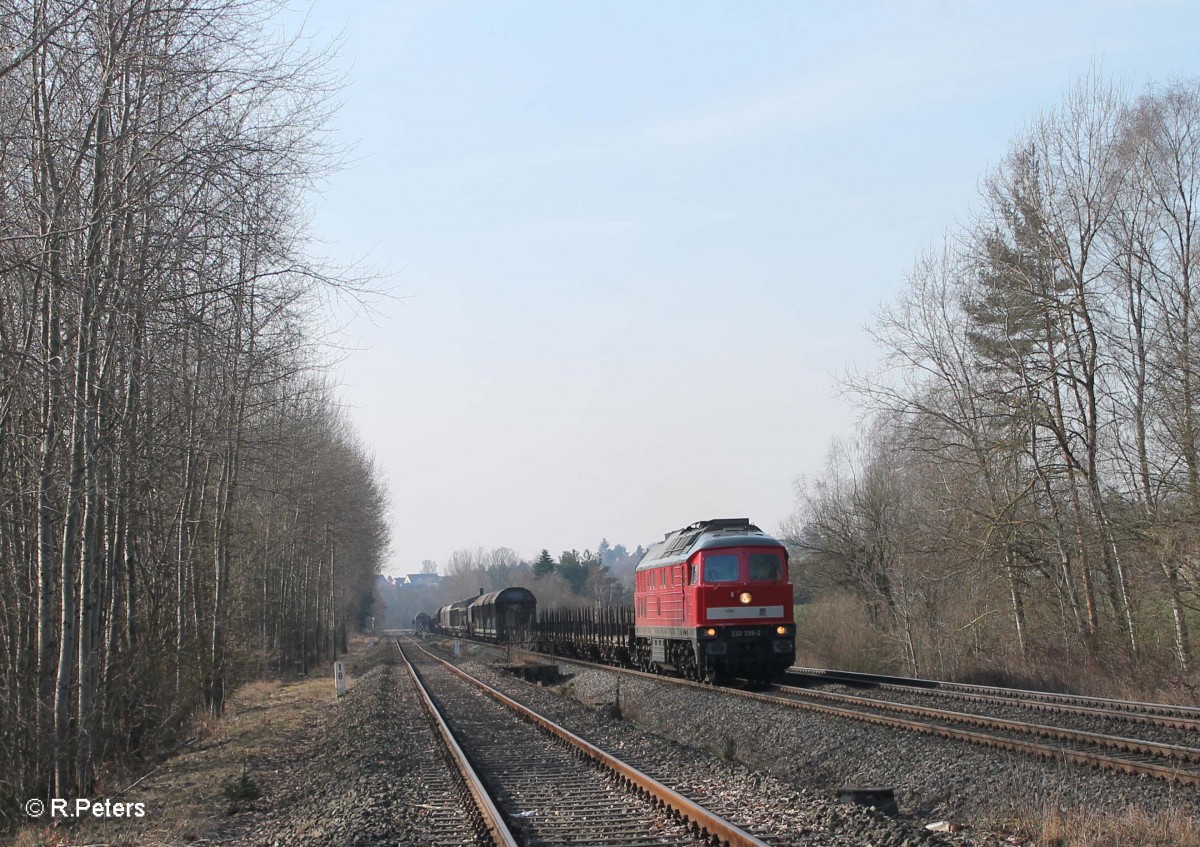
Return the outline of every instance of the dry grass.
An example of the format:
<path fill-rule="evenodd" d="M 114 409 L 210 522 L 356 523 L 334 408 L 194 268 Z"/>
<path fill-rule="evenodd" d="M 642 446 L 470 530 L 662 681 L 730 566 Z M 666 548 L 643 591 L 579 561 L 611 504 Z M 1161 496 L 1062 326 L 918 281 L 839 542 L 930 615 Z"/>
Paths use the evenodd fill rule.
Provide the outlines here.
<path fill-rule="evenodd" d="M 866 672 L 882 672 L 891 670 L 891 648 L 882 637 L 870 627 L 864 611 L 858 602 L 844 595 L 835 595 L 796 609 L 796 635 L 797 665 L 835 668 Z"/>
<path fill-rule="evenodd" d="M 177 752 L 159 766 L 147 768 L 143 779 L 127 791 L 120 792 L 138 777 L 112 774 L 104 781 L 110 788 L 106 795 L 120 801 L 145 803 L 145 816 L 140 819 L 83 822 L 70 826 L 26 826 L 17 832 L 12 847 L 61 847 L 86 844 L 164 847 L 206 839 L 211 843 L 224 843 L 237 822 L 230 814 L 270 804 L 269 793 L 256 801 L 231 803 L 224 795 L 224 786 L 246 773 L 253 777 L 287 762 L 310 737 L 325 715 L 336 708 L 331 666 L 299 681 L 266 680 L 247 683 L 236 690 L 221 721 L 199 714 L 188 727 L 186 741 Z M 364 641 L 351 642 L 351 657 L 361 657 L 367 649 Z"/>
<path fill-rule="evenodd" d="M 240 698 L 251 702 L 263 700 L 267 698 L 281 688 L 283 684 L 281 680 L 259 680 L 247 684 L 240 688 L 235 699 Z"/>
<path fill-rule="evenodd" d="M 1069 654 L 1052 651 L 1045 645 L 1036 645 L 1027 659 L 1013 654 L 978 656 L 962 661 L 949 676 L 958 681 L 981 684 L 1045 690 L 1129 700 L 1194 705 L 1200 696 L 1200 685 L 1195 677 L 1183 677 L 1169 661 L 1147 651 L 1134 661 L 1121 649 L 1108 646 L 1091 655 L 1077 653 Z"/>
<path fill-rule="evenodd" d="M 1126 847 L 1133 844 L 1142 847 L 1200 847 L 1200 825 L 1195 818 L 1176 809 L 1156 815 L 1133 807 L 1120 812 L 1064 813 L 1057 812 L 1049 815 L 1043 821 L 1041 840 L 1043 844 L 1058 847 Z"/>
<path fill-rule="evenodd" d="M 240 775 L 247 767 L 253 775 L 256 765 L 293 749 L 304 740 L 304 731 L 318 720 L 333 704 L 333 682 L 323 677 L 292 683 L 254 683 L 237 690 L 222 721 L 198 720 L 190 743 L 125 793 L 112 795 L 123 801 L 145 803 L 144 818 L 118 821 L 90 821 L 67 827 L 28 827 L 21 831 L 15 844 L 31 847 L 74 844 L 175 845 L 206 838 L 220 843 L 222 831 L 230 825 L 231 804 L 223 795 L 223 786 Z"/>
<path fill-rule="evenodd" d="M 1040 812 L 1032 812 L 1016 822 L 1002 828 L 1009 831 L 1016 829 L 1016 843 L 1029 843 L 1044 847 L 1200 847 L 1200 820 L 1181 809 L 1172 808 L 1158 812 L 1149 812 L 1141 808 L 1129 807 L 1121 809 L 1103 808 L 1091 810 L 1063 809 L 1052 803 Z"/>
<path fill-rule="evenodd" d="M 1033 689 L 1133 700 L 1193 705 L 1200 701 L 1200 670 L 1181 674 L 1168 642 L 1145 640 L 1137 658 L 1130 657 L 1119 633 L 1103 632 L 1089 651 L 1079 644 L 1066 645 L 1059 639 L 1032 638 L 1028 656 L 1021 655 L 1005 623 L 996 618 L 988 625 L 978 648 L 964 641 L 966 630 L 935 649 L 931 634 L 918 627 L 917 639 L 922 665 L 916 675 L 971 683 Z M 809 604 L 796 607 L 797 637 L 797 664 L 879 673 L 912 674 L 897 639 L 885 636 L 870 625 L 861 603 L 843 593 L 832 592 Z"/>

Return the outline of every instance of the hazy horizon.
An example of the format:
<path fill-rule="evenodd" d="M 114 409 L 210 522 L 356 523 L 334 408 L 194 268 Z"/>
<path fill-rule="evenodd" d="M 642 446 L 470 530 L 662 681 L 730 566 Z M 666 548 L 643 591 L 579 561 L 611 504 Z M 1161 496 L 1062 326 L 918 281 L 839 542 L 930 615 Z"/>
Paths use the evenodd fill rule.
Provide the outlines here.
<path fill-rule="evenodd" d="M 851 434 L 856 414 L 835 392 L 834 378 L 850 364 L 869 365 L 875 353 L 863 328 L 875 307 L 891 298 L 914 259 L 972 212 L 981 180 L 1024 125 L 1095 64 L 1133 88 L 1194 73 L 1195 9 L 1168 3 L 1008 4 L 990 9 L 949 3 L 828 5 L 352 3 L 313 6 L 309 25 L 325 36 L 345 32 L 336 66 L 348 79 L 332 140 L 354 146 L 352 167 L 333 176 L 313 208 L 313 231 L 337 261 L 361 260 L 387 273 L 373 319 L 344 305 L 333 318 L 346 353 L 333 372 L 363 442 L 374 452 L 392 496 L 393 555 L 384 572 L 416 572 L 425 558 L 444 566 L 453 549 L 508 546 L 527 558 L 607 541 L 634 549 L 699 518 L 738 516 L 773 531 L 793 508 L 793 479 L 819 473 L 831 438 Z"/>

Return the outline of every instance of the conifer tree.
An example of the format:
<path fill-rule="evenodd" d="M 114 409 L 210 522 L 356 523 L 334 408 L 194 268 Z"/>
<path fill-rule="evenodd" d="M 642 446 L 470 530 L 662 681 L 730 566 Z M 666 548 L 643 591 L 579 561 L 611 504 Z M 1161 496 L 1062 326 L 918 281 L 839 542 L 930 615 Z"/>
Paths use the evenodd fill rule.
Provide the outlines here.
<path fill-rule="evenodd" d="M 543 549 L 538 558 L 534 564 L 533 571 L 535 578 L 539 579 L 545 576 L 552 574 L 555 570 L 556 565 L 554 560 L 550 555 L 547 549 Z"/>

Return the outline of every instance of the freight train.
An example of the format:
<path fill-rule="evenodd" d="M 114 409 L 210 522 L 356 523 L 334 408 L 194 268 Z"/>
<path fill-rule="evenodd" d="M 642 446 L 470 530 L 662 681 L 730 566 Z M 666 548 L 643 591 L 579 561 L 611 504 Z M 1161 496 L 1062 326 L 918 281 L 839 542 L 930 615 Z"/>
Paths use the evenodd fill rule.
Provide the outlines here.
<path fill-rule="evenodd" d="M 493 642 L 529 642 L 533 629 L 536 612 L 536 598 L 527 588 L 511 587 L 441 606 L 431 622 L 431 629 L 439 633 Z"/>
<path fill-rule="evenodd" d="M 512 588 L 442 606 L 433 621 L 433 629 L 444 634 L 496 642 L 521 642 L 541 651 L 621 665 L 654 672 L 673 672 L 688 678 L 711 681 L 732 677 L 766 680 L 785 671 L 795 660 L 795 630 L 787 551 L 783 545 L 744 518 L 703 520 L 667 534 L 663 541 L 651 547 L 636 568 L 634 606 L 537 610 L 534 596 L 525 588 Z"/>

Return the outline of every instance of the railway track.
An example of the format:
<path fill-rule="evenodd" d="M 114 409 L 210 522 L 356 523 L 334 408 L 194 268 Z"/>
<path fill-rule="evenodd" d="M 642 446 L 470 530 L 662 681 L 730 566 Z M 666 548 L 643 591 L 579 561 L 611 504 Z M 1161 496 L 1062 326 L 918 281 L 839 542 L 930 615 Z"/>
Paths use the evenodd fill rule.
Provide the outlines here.
<path fill-rule="evenodd" d="M 509 698 L 410 641 L 407 647 L 397 638 L 406 665 L 469 791 L 490 842 L 500 847 L 590 845 L 609 847 L 690 847 L 698 842 L 743 847 L 768 847 L 766 843 Z"/>
<path fill-rule="evenodd" d="M 1007 750 L 1129 774 L 1146 776 L 1200 788 L 1200 748 L 1109 735 L 920 706 L 915 706 L 789 686 L 774 686 L 776 693 L 720 687 L 555 655 L 556 660 L 707 690 L 786 707 L 795 708 Z"/>
<path fill-rule="evenodd" d="M 1030 753 L 1099 768 L 1149 776 L 1200 787 L 1200 749 L 1184 746 L 984 716 L 975 714 L 904 704 L 788 686 L 774 686 L 785 696 L 768 698 L 777 702 L 792 703 L 802 708 L 841 715 L 882 725 L 888 725 L 999 748 Z"/>
<path fill-rule="evenodd" d="M 1067 714 L 1156 726 L 1189 732 L 1200 732 L 1200 707 L 1130 701 L 1010 688 L 812 668 L 792 668 L 787 675 L 788 680 L 801 684 L 834 684 L 857 688 L 867 688 L 918 696 L 937 696 L 984 704 L 1003 705 L 1046 713 Z"/>
<path fill-rule="evenodd" d="M 396 643 L 410 680 L 433 726 L 441 740 L 445 757 L 454 766 L 448 771 L 435 762 L 426 760 L 419 772 L 425 783 L 432 786 L 427 827 L 432 845 L 436 847 L 459 847 L 463 845 L 503 847 L 511 847 L 516 843 L 505 822 L 414 669 L 397 638 Z"/>

